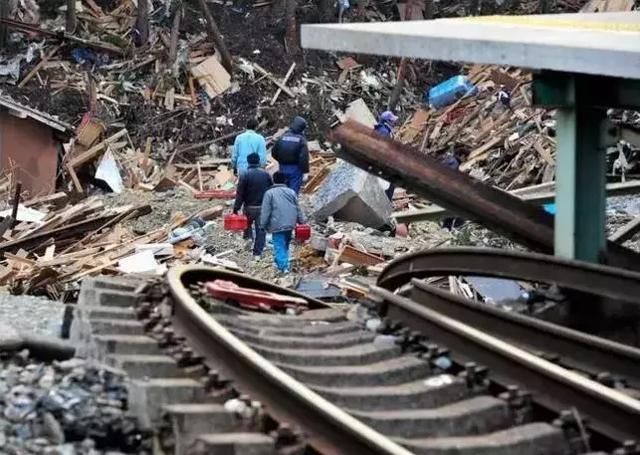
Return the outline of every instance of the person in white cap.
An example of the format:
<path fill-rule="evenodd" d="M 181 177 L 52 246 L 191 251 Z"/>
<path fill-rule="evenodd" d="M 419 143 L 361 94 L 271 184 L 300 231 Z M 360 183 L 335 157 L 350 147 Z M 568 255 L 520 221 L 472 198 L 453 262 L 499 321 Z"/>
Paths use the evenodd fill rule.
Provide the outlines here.
<path fill-rule="evenodd" d="M 395 125 L 398 120 L 398 117 L 390 111 L 388 110 L 380 114 L 378 122 L 374 127 L 374 131 L 386 138 L 393 138 L 393 129 Z M 391 202 L 393 200 L 393 196 L 395 189 L 395 185 L 391 182 L 385 193 Z"/>

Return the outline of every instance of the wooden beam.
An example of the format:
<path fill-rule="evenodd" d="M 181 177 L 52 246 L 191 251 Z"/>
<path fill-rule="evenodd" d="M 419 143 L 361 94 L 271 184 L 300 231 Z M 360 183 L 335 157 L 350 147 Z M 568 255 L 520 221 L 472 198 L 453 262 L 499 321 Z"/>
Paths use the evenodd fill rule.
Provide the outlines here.
<path fill-rule="evenodd" d="M 443 208 L 436 205 L 425 209 L 417 210 L 412 210 L 392 213 L 392 217 L 399 223 L 407 223 L 425 221 L 434 221 L 446 216 L 455 215 Z M 632 181 L 621 183 L 613 183 L 607 185 L 607 197 L 634 194 L 640 193 L 640 180 L 638 181 Z M 553 190 L 545 192 L 531 194 L 527 193 L 521 196 L 517 194 L 517 190 L 509 193 L 519 197 L 523 200 L 540 205 L 547 203 L 554 202 L 556 193 Z M 547 183 L 540 186 L 546 188 Z"/>
<path fill-rule="evenodd" d="M 638 216 L 614 232 L 609 238 L 610 241 L 618 243 L 622 243 L 632 238 L 636 233 L 640 231 L 640 216 Z"/>
<path fill-rule="evenodd" d="M 256 63 L 253 63 L 253 67 L 266 77 L 288 95 L 292 98 L 294 98 L 297 96 L 293 92 L 280 81 L 276 78 L 269 72 Z"/>
<path fill-rule="evenodd" d="M 208 35 L 212 40 L 216 49 L 220 53 L 221 63 L 230 75 L 233 74 L 233 63 L 231 55 L 226 45 L 218 27 L 211 13 L 206 0 L 198 0 L 201 8 L 205 16 Z"/>
<path fill-rule="evenodd" d="M 287 86 L 286 85 L 294 70 L 296 66 L 296 64 L 294 61 L 287 72 L 283 81 L 283 85 Z M 281 89 L 280 86 L 274 95 L 270 103 L 271 106 L 273 106 L 277 100 L 282 91 L 282 87 Z"/>

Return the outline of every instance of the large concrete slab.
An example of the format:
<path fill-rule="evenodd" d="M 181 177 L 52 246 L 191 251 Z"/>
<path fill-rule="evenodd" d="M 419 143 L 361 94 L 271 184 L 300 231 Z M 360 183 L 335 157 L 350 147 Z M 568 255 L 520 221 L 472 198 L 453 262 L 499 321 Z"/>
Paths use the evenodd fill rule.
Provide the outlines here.
<path fill-rule="evenodd" d="M 340 162 L 331 172 L 315 195 L 312 201 L 313 207 L 313 218 L 319 221 L 324 220 L 333 215 L 338 220 L 357 222 L 365 226 L 376 228 L 383 226 L 389 220 L 392 210 L 392 206 L 381 185 L 378 177 L 345 162 Z"/>
<path fill-rule="evenodd" d="M 302 25 L 302 44 L 304 48 L 404 57 L 503 65 L 628 78 L 640 78 L 640 12 L 622 13 L 590 13 L 524 16 L 493 16 L 402 22 Z"/>

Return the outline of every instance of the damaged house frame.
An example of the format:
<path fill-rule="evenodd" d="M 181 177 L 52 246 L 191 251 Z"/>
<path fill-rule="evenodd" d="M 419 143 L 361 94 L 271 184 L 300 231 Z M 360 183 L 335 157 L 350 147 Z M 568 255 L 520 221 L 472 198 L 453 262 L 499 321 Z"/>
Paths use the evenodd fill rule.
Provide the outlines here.
<path fill-rule="evenodd" d="M 53 193 L 56 189 L 64 155 L 63 142 L 68 140 L 73 130 L 72 126 L 55 118 L 50 115 L 20 104 L 9 98 L 0 95 L 0 172 L 13 174 L 14 181 L 20 181 L 24 191 L 28 192 L 30 197 L 43 196 Z"/>

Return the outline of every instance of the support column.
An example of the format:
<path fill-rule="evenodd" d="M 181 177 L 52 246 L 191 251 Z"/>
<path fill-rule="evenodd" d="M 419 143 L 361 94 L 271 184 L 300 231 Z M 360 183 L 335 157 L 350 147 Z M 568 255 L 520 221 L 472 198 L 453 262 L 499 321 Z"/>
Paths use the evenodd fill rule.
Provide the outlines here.
<path fill-rule="evenodd" d="M 588 76 L 563 73 L 544 72 L 534 77 L 534 104 L 541 107 L 557 108 L 556 201 L 556 211 L 554 231 L 554 253 L 559 256 L 593 262 L 599 262 L 606 247 L 605 219 L 606 211 L 606 143 L 611 141 L 606 132 L 606 112 L 601 99 L 598 99 L 597 86 L 607 87 L 614 81 L 591 81 Z M 604 102 L 616 103 L 615 93 L 611 93 Z M 606 86 L 601 82 L 610 82 Z"/>
<path fill-rule="evenodd" d="M 601 254 L 606 246 L 605 225 L 606 195 L 606 152 L 600 145 L 600 128 L 604 115 L 602 111 L 588 108 L 582 109 L 562 108 L 556 113 L 558 142 L 556 180 L 556 207 L 554 251 L 559 256 L 593 262 L 598 262 Z"/>

